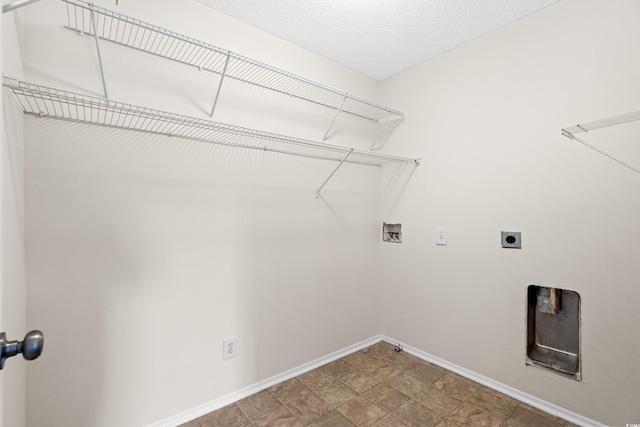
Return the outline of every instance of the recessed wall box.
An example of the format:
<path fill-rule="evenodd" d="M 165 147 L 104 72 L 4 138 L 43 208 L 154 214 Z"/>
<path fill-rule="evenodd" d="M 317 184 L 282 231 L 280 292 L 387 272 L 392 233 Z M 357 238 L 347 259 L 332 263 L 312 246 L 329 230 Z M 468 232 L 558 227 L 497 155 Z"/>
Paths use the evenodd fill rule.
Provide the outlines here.
<path fill-rule="evenodd" d="M 501 233 L 501 243 L 503 248 L 514 248 L 521 249 L 521 232 L 503 231 Z"/>
<path fill-rule="evenodd" d="M 581 381 L 580 322 L 580 312 L 581 298 L 577 292 L 563 289 L 529 285 L 527 291 L 527 318 L 526 365 L 538 367 L 574 380 Z"/>
<path fill-rule="evenodd" d="M 401 224 L 391 224 L 383 223 L 383 233 L 382 240 L 385 242 L 402 243 L 402 237 Z"/>

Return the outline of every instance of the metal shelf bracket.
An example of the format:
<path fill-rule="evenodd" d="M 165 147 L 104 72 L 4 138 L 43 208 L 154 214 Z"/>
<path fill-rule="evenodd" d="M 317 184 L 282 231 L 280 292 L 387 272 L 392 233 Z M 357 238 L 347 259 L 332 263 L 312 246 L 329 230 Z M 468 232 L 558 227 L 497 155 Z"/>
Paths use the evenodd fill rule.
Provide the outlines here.
<path fill-rule="evenodd" d="M 227 54 L 222 72 L 220 78 L 217 89 L 212 108 L 210 115 L 210 117 L 213 117 L 217 105 L 218 99 L 220 94 L 224 79 L 226 75 L 227 69 L 229 62 L 230 56 L 231 55 Z"/>
<path fill-rule="evenodd" d="M 373 141 L 373 143 L 370 149 L 373 150 L 374 150 L 374 146 L 375 147 L 379 137 L 381 135 L 382 131 L 388 122 L 391 115 L 390 112 L 388 112 L 386 117 L 384 121 L 383 119 L 381 126 L 380 126 L 376 135 Z"/>
<path fill-rule="evenodd" d="M 99 38 L 97 30 L 95 15 L 93 9 L 90 9 L 91 22 L 93 30 L 98 58 L 101 75 L 102 83 L 105 96 L 107 100 L 109 99 L 106 82 L 104 70 L 101 53 L 100 49 Z"/>
<path fill-rule="evenodd" d="M 331 173 L 329 176 L 318 189 L 315 195 L 316 199 L 321 197 L 320 192 L 329 181 L 352 153 L 353 153 L 353 149 L 351 149 L 340 162 L 337 166 Z"/>
<path fill-rule="evenodd" d="M 344 96 L 340 106 L 337 110 L 323 138 L 324 142 L 328 137 L 330 131 L 335 123 L 336 120 L 339 114 L 342 112 L 345 102 L 347 98 L 348 97 Z"/>

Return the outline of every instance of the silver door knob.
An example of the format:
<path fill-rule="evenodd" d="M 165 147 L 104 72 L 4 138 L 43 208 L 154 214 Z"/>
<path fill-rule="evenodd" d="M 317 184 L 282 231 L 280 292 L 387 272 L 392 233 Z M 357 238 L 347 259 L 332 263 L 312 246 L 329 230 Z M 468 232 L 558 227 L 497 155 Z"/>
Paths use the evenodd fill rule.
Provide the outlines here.
<path fill-rule="evenodd" d="M 0 369 L 3 369 L 6 359 L 22 352 L 24 359 L 29 360 L 35 359 L 42 354 L 44 338 L 42 331 L 35 330 L 26 334 L 24 339 L 22 342 L 16 341 L 10 341 L 6 340 L 5 332 L 0 333 L 0 346 L 1 350 L 0 357 Z"/>

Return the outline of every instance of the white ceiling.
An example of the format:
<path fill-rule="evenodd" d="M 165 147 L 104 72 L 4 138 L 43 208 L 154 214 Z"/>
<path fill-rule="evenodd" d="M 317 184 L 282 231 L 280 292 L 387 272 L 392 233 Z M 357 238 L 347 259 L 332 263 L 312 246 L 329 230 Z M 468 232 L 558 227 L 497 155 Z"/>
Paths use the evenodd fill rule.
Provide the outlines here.
<path fill-rule="evenodd" d="M 379 80 L 387 78 L 484 34 L 554 3 L 560 0 L 241 0 L 197 0 L 211 7 L 286 40 L 310 50 Z"/>

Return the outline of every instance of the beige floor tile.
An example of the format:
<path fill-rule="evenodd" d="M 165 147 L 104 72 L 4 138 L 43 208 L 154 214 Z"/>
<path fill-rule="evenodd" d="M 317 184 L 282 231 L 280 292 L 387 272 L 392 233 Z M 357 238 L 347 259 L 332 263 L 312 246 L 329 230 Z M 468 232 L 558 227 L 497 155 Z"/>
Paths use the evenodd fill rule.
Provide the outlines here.
<path fill-rule="evenodd" d="M 386 412 L 362 397 L 358 397 L 337 408 L 337 409 L 344 417 L 357 426 L 370 426 L 378 420 L 386 415 Z"/>
<path fill-rule="evenodd" d="M 432 387 L 420 393 L 412 398 L 433 411 L 434 411 L 445 417 L 449 415 L 463 403 L 461 401 L 444 393 L 443 392 Z"/>
<path fill-rule="evenodd" d="M 358 393 L 363 393 L 376 386 L 377 385 L 382 383 L 382 380 L 372 377 L 366 373 L 361 371 L 357 371 L 340 379 L 340 383 L 341 382 Z"/>
<path fill-rule="evenodd" d="M 447 374 L 447 371 L 435 365 L 434 365 L 425 362 L 417 364 L 413 367 L 405 371 L 405 374 L 415 378 L 416 379 L 430 385 L 443 377 Z"/>
<path fill-rule="evenodd" d="M 335 378 L 329 375 L 324 373 L 318 369 L 316 369 L 299 376 L 299 380 L 303 382 L 308 387 L 313 390 L 317 389 L 334 381 L 335 381 Z"/>
<path fill-rule="evenodd" d="M 339 379 L 358 370 L 356 368 L 347 362 L 343 358 L 335 361 L 321 367 L 317 369 L 323 373 L 331 376 L 336 379 Z"/>
<path fill-rule="evenodd" d="M 516 409 L 516 410 L 512 416 L 508 419 L 507 424 L 510 427 L 528 427 L 532 426 L 541 427 L 564 427 L 565 422 L 558 420 L 554 420 L 548 417 L 532 411 L 521 406 Z"/>
<path fill-rule="evenodd" d="M 401 393 L 395 389 L 385 384 L 381 384 L 364 393 L 362 396 L 377 406 L 385 412 L 389 412 L 395 409 L 409 400 L 409 397 Z"/>
<path fill-rule="evenodd" d="M 336 380 L 335 381 L 316 390 L 316 393 L 324 400 L 332 406 L 336 408 L 358 396 L 356 392 L 350 388 Z"/>
<path fill-rule="evenodd" d="M 382 418 L 375 423 L 374 422 L 373 427 L 406 427 L 406 424 L 403 423 L 397 419 L 393 418 L 390 414 L 388 414 Z"/>
<path fill-rule="evenodd" d="M 438 414 L 419 403 L 414 400 L 409 400 L 408 402 L 402 405 L 392 412 L 390 413 L 391 417 L 409 427 L 433 427 L 439 423 L 443 418 Z"/>
<path fill-rule="evenodd" d="M 448 419 L 444 419 L 434 427 L 461 427 L 460 425 Z"/>
<path fill-rule="evenodd" d="M 558 417 L 521 402 L 520 401 L 519 406 L 532 412 L 547 418 L 551 420 L 561 424 L 566 427 L 578 427 L 567 421 Z M 567 424 L 570 426 L 566 426 Z"/>
<path fill-rule="evenodd" d="M 377 359 L 393 358 L 398 352 L 395 351 L 395 346 L 389 343 L 383 341 L 376 344 L 367 348 L 367 349 L 362 350 L 363 353 L 368 355 Z"/>
<path fill-rule="evenodd" d="M 514 412 L 518 406 L 519 402 L 512 398 L 485 387 L 481 387 L 478 391 L 467 399 L 466 402 L 470 403 L 485 410 L 485 411 L 490 412 L 506 421 Z"/>
<path fill-rule="evenodd" d="M 464 402 L 449 415 L 448 419 L 461 426 L 502 427 L 505 421 L 503 417 L 497 416 L 490 412 L 479 408 L 469 403 Z"/>
<path fill-rule="evenodd" d="M 200 427 L 242 427 L 248 425 L 248 420 L 236 404 L 232 404 L 205 415 L 197 419 L 199 423 Z"/>
<path fill-rule="evenodd" d="M 284 406 L 304 425 L 306 425 L 316 421 L 325 416 L 334 409 L 329 404 L 314 393 L 309 393 L 284 403 Z"/>
<path fill-rule="evenodd" d="M 256 419 L 252 420 L 250 424 L 254 427 L 301 427 L 303 426 L 295 417 L 292 413 L 287 410 L 284 406 L 281 406 L 275 410 L 262 415 Z"/>
<path fill-rule="evenodd" d="M 294 378 L 289 380 L 271 387 L 268 389 L 276 399 L 277 399 L 281 402 L 285 402 L 296 398 L 300 396 L 311 392 L 311 390 L 297 378 Z"/>
<path fill-rule="evenodd" d="M 376 360 L 375 362 L 368 366 L 362 369 L 362 370 L 370 375 L 383 381 L 386 381 L 393 377 L 403 373 L 404 369 L 403 369 L 396 364 L 391 361 L 385 360 Z"/>
<path fill-rule="evenodd" d="M 342 359 L 358 369 L 363 369 L 370 365 L 376 361 L 376 359 L 368 355 L 361 351 L 358 351 L 347 356 Z"/>
<path fill-rule="evenodd" d="M 423 361 L 412 355 L 403 351 L 395 353 L 395 354 L 392 360 L 405 370 L 406 370 L 420 363 L 423 363 Z"/>
<path fill-rule="evenodd" d="M 322 418 L 315 422 L 309 425 L 309 427 L 356 427 L 355 425 L 346 419 L 343 415 L 336 411 L 333 411 L 328 414 Z"/>
<path fill-rule="evenodd" d="M 178 427 L 200 427 L 200 423 L 196 420 L 193 420 L 184 424 L 182 424 Z"/>
<path fill-rule="evenodd" d="M 263 415 L 276 409 L 282 405 L 271 393 L 266 390 L 264 390 L 239 401 L 235 403 L 245 416 L 251 421 L 258 418 Z"/>
<path fill-rule="evenodd" d="M 421 360 L 403 351 L 395 351 L 396 346 L 389 343 L 383 342 L 378 345 L 371 346 L 369 351 L 363 350 L 366 354 L 380 360 L 392 361 L 404 370 L 422 361 Z"/>
<path fill-rule="evenodd" d="M 429 385 L 411 376 L 404 374 L 391 378 L 385 383 L 388 385 L 409 397 L 412 397 L 424 390 L 430 387 Z"/>
<path fill-rule="evenodd" d="M 450 396 L 462 401 L 466 400 L 478 392 L 481 386 L 473 382 L 463 378 L 455 374 L 447 374 L 433 384 L 434 388 L 439 390 Z"/>

